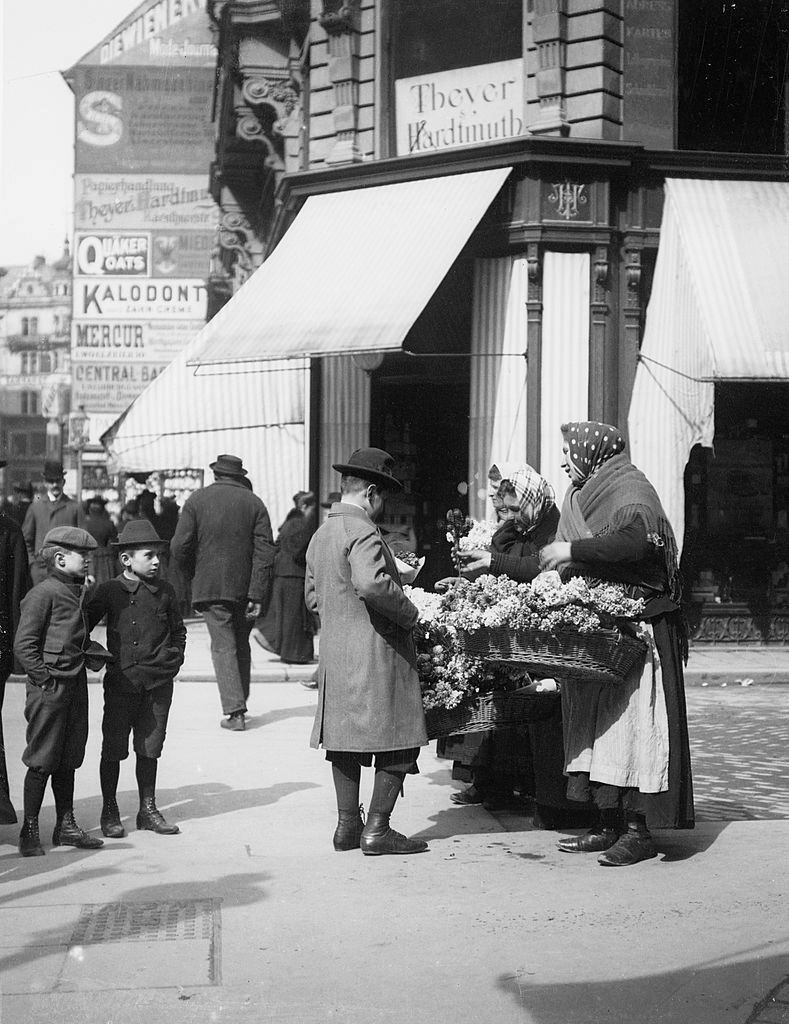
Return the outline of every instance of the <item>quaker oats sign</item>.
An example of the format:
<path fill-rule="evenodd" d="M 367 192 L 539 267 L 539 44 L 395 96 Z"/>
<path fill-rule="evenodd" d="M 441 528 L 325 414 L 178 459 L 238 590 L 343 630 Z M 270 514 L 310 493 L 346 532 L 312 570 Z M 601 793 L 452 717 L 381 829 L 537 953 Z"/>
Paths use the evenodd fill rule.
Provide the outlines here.
<path fill-rule="evenodd" d="M 395 86 L 397 155 L 435 151 L 514 137 L 524 132 L 523 62 L 519 59 L 500 62 L 397 80 Z"/>
<path fill-rule="evenodd" d="M 204 326 L 207 309 L 206 285 L 219 213 L 207 189 L 207 173 L 214 153 L 211 113 L 217 59 L 205 0 L 144 0 L 65 75 L 75 94 L 75 228 L 72 336 L 73 403 L 91 413 L 120 414 Z"/>

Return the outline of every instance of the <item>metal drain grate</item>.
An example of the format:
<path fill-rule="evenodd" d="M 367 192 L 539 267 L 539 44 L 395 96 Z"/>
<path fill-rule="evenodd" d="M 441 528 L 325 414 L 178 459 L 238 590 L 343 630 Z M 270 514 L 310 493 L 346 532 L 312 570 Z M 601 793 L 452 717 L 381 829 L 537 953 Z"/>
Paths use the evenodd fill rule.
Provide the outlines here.
<path fill-rule="evenodd" d="M 145 903 L 84 904 L 70 939 L 71 945 L 137 941 L 150 942 L 193 940 L 211 941 L 214 937 L 217 909 L 213 899 L 199 899 Z"/>

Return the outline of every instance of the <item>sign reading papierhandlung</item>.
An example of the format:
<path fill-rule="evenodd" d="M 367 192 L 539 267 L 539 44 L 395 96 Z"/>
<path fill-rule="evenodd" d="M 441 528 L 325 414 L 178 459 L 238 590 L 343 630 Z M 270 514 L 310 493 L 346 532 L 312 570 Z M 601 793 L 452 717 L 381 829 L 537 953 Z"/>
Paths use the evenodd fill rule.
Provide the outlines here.
<path fill-rule="evenodd" d="M 401 79 L 395 82 L 397 154 L 402 155 L 434 151 L 515 137 L 524 133 L 524 106 L 523 61 L 517 59 Z"/>

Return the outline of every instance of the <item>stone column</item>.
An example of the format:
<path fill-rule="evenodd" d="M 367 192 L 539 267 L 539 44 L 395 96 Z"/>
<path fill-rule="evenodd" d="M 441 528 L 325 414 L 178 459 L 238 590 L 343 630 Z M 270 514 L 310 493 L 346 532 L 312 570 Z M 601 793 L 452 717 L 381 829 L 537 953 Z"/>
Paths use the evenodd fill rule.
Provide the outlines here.
<path fill-rule="evenodd" d="M 541 451 L 541 420 L 542 318 L 543 308 L 542 301 L 541 256 L 538 243 L 529 242 L 526 255 L 528 272 L 527 323 L 527 461 L 534 468 L 539 470 Z"/>
<path fill-rule="evenodd" d="M 536 84 L 540 107 L 538 119 L 527 127 L 532 134 L 567 135 L 569 131 L 565 103 L 566 32 L 565 0 L 535 0 L 532 28 L 534 42 L 537 47 L 537 63 Z"/>
<path fill-rule="evenodd" d="M 336 164 L 360 162 L 363 158 L 357 143 L 357 127 L 359 96 L 359 25 L 360 21 L 359 0 L 323 0 L 323 12 L 318 21 L 327 34 L 328 68 L 333 90 L 333 124 L 335 132 L 335 141 L 326 158 L 327 164 Z"/>

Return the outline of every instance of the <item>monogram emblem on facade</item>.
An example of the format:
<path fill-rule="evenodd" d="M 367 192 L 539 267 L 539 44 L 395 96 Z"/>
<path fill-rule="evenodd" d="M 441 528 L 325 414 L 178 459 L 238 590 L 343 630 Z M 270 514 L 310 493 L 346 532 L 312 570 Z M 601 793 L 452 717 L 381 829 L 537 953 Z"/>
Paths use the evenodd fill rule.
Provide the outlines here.
<path fill-rule="evenodd" d="M 588 200 L 586 193 L 586 184 L 573 183 L 567 180 L 562 183 L 552 183 L 552 187 L 548 197 L 548 202 L 556 206 L 556 212 L 558 216 L 566 220 L 575 219 L 579 213 L 579 208 L 587 204 Z"/>

